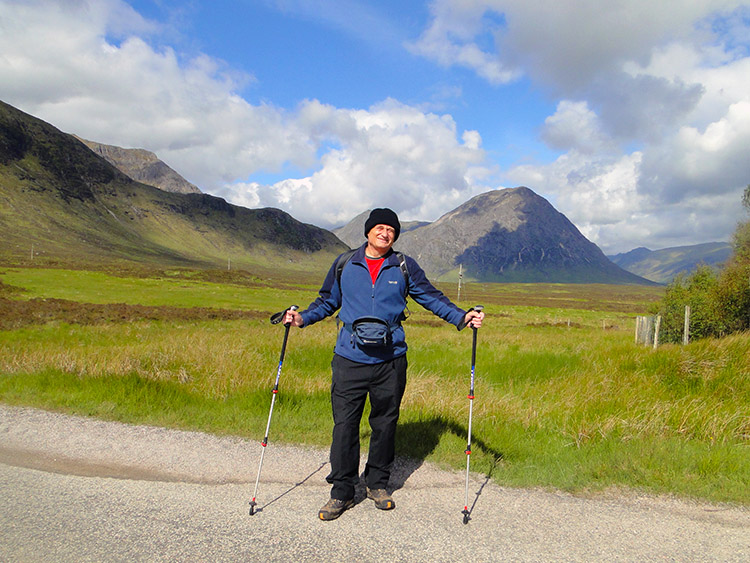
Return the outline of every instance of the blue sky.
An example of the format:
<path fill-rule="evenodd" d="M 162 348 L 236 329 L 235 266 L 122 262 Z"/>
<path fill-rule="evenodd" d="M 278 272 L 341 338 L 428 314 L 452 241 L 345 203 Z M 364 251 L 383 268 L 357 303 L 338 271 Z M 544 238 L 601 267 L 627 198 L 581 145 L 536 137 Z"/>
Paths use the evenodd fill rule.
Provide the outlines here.
<path fill-rule="evenodd" d="M 390 98 L 431 111 L 450 114 L 463 128 L 480 130 L 486 147 L 493 147 L 493 160 L 499 164 L 511 164 L 529 153 L 529 147 L 534 146 L 537 152 L 549 156 L 551 151 L 538 140 L 538 132 L 528 126 L 529 122 L 538 123 L 554 110 L 554 99 L 546 98 L 525 79 L 501 88 L 489 84 L 469 69 L 448 68 L 425 63 L 424 57 L 409 52 L 403 45 L 419 39 L 419 32 L 429 24 L 430 12 L 428 3 L 399 1 L 359 2 L 342 0 L 323 2 L 275 2 L 259 0 L 184 3 L 147 0 L 129 3 L 141 13 L 157 21 L 179 20 L 179 34 L 171 41 L 193 55 L 209 53 L 248 75 L 249 82 L 239 92 L 251 104 L 269 103 L 291 109 L 307 98 L 342 108 L 366 108 Z M 279 175 L 269 175 L 269 179 L 284 179 Z"/>
<path fill-rule="evenodd" d="M 204 191 L 248 207 L 279 207 L 301 220 L 327 228 L 338 227 L 369 207 L 390 206 L 404 219 L 434 220 L 475 195 L 489 190 L 525 185 L 545 197 L 608 254 L 645 246 L 653 249 L 728 239 L 737 221 L 748 218 L 739 201 L 750 176 L 750 3 L 730 0 L 580 0 L 572 3 L 555 0 L 411 0 L 215 0 L 0 0 L 0 99 L 67 131 L 102 143 L 149 149 Z"/>

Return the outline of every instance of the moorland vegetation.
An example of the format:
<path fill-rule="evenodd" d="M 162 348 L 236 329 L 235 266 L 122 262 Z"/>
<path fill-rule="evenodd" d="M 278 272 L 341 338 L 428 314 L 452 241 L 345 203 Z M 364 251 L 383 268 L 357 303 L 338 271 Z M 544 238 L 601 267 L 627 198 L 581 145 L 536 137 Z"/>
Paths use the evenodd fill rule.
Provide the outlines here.
<path fill-rule="evenodd" d="M 654 349 L 633 342 L 634 317 L 662 300 L 664 287 L 566 284 L 474 284 L 463 287 L 461 305 L 484 304 L 489 318 L 479 333 L 474 410 L 472 468 L 506 486 L 555 488 L 583 494 L 626 490 L 750 504 L 750 416 L 750 338 L 747 332 Z M 252 448 L 264 431 L 283 330 L 267 321 L 272 313 L 293 304 L 304 306 L 315 298 L 318 283 L 278 269 L 253 273 L 234 271 L 136 268 L 101 271 L 32 267 L 17 264 L 0 268 L 0 398 L 2 402 L 133 423 L 141 423 L 245 437 Z M 471 334 L 457 331 L 412 303 L 406 327 L 410 344 L 408 384 L 397 442 L 399 456 L 460 470 L 465 463 Z M 326 446 L 330 438 L 330 360 L 336 325 L 333 320 L 291 332 L 269 442 Z M 366 422 L 361 429 L 365 448 L 369 436 Z M 454 285 L 439 286 L 456 299 Z"/>

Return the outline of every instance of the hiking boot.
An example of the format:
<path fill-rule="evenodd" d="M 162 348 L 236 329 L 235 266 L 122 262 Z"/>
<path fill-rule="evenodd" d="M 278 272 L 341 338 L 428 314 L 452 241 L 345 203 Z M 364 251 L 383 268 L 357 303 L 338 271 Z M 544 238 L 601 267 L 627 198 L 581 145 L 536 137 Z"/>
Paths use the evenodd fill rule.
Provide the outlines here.
<path fill-rule="evenodd" d="M 373 500 L 377 508 L 383 510 L 390 510 L 396 507 L 391 495 L 384 489 L 373 489 L 367 488 L 367 497 Z"/>
<path fill-rule="evenodd" d="M 321 520 L 328 521 L 336 519 L 346 510 L 354 505 L 354 499 L 350 499 L 346 501 L 332 498 L 319 510 L 319 517 Z"/>

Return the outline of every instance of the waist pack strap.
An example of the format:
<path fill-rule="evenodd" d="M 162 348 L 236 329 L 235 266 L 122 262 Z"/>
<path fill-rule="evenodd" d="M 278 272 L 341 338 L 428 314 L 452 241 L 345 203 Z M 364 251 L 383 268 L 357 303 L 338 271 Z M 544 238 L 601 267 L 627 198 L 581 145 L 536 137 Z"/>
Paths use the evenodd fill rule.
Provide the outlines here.
<path fill-rule="evenodd" d="M 350 333 L 354 334 L 353 323 L 344 323 L 342 322 L 341 324 L 345 330 L 346 330 Z M 384 322 L 383 324 L 388 327 L 388 328 L 391 333 L 398 329 L 401 325 L 400 323 L 394 325 L 387 323 Z"/>

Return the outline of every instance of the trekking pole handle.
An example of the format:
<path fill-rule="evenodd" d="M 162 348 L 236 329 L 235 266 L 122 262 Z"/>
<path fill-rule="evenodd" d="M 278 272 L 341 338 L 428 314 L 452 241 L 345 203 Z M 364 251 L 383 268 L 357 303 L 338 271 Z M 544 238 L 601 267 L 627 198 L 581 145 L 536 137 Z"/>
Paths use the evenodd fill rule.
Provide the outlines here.
<path fill-rule="evenodd" d="M 297 305 L 291 305 L 288 310 L 295 311 L 299 310 Z M 290 323 L 284 323 L 287 328 L 290 326 Z M 284 311 L 284 316 L 286 313 L 286 311 Z"/>
<path fill-rule="evenodd" d="M 276 313 L 271 316 L 270 321 L 273 325 L 282 322 L 288 310 L 297 311 L 299 306 L 293 305 L 286 309 Z M 283 323 L 287 326 L 288 326 L 288 323 Z"/>
<path fill-rule="evenodd" d="M 468 310 L 470 311 L 469 312 L 473 311 L 478 313 L 482 313 L 484 308 L 482 305 L 477 305 Z M 475 335 L 478 329 L 472 326 Z"/>

